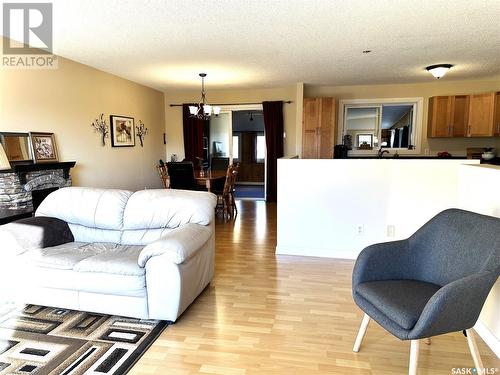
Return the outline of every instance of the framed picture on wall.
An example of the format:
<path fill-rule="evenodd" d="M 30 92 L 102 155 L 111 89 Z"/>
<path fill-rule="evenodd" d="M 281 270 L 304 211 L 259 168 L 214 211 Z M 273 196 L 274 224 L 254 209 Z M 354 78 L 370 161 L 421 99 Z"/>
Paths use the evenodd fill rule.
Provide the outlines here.
<path fill-rule="evenodd" d="M 54 133 L 30 132 L 29 134 L 32 153 L 34 163 L 41 163 L 58 162 L 58 155 L 55 140 Z"/>
<path fill-rule="evenodd" d="M 134 118 L 130 117 L 122 116 L 112 115 L 110 116 L 112 147 L 131 147 L 135 146 L 135 133 Z"/>

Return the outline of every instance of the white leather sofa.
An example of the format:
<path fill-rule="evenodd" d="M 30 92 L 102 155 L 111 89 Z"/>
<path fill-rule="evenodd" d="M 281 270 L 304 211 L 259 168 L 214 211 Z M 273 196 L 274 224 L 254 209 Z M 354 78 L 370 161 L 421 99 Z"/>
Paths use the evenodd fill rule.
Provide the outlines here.
<path fill-rule="evenodd" d="M 165 320 L 174 322 L 212 280 L 214 273 L 214 209 L 217 199 L 212 193 L 177 190 L 146 190 L 137 192 L 75 187 L 59 189 L 50 194 L 36 211 L 36 217 L 0 226 L 0 262 L 14 266 L 15 280 L 10 284 L 16 287 L 16 298 L 19 302 L 140 318 Z M 46 247 L 47 243 L 58 245 Z"/>

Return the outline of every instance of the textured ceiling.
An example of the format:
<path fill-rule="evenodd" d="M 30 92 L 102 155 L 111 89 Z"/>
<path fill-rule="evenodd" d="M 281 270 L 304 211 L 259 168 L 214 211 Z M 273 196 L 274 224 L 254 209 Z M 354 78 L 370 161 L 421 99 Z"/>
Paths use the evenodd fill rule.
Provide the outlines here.
<path fill-rule="evenodd" d="M 264 87 L 282 86 L 297 82 L 339 85 L 415 82 L 428 82 L 434 79 L 423 67 L 437 63 L 450 63 L 456 65 L 443 80 L 451 80 L 488 77 L 500 74 L 500 0 L 287 0 L 221 0 L 217 1 L 171 0 L 167 1 L 155 0 L 54 0 L 54 41 L 55 53 L 158 89 L 199 87 L 197 72 L 208 72 L 207 88 Z M 361 53 L 365 49 L 373 50 L 368 54 Z"/>

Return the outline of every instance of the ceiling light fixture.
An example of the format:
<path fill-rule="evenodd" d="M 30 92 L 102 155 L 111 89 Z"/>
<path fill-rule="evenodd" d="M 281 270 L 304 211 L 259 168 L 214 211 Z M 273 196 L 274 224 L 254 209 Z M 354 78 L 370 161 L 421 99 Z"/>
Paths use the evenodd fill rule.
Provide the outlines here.
<path fill-rule="evenodd" d="M 191 117 L 195 117 L 199 119 L 205 120 L 209 120 L 213 112 L 216 117 L 220 114 L 221 108 L 218 106 L 213 106 L 207 103 L 206 99 L 206 95 L 204 85 L 204 80 L 207 75 L 206 73 L 198 73 L 202 80 L 201 93 L 201 97 L 200 101 L 197 106 L 189 106 L 189 109 Z"/>
<path fill-rule="evenodd" d="M 435 64 L 437 65 L 432 65 L 425 68 L 426 70 L 432 74 L 435 78 L 439 79 L 445 75 L 453 65 L 451 64 Z"/>

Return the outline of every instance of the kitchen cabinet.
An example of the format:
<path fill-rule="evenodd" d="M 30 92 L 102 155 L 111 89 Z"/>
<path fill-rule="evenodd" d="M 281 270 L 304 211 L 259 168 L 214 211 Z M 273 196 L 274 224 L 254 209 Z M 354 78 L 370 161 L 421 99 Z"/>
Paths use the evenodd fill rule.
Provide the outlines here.
<path fill-rule="evenodd" d="M 494 135 L 494 122 L 495 100 L 495 93 L 486 93 L 484 94 L 478 94 L 470 95 L 468 124 L 467 137 L 488 137 Z"/>
<path fill-rule="evenodd" d="M 302 158 L 308 159 L 333 158 L 333 147 L 335 143 L 336 129 L 336 102 L 335 98 L 327 97 L 325 98 L 304 98 L 303 109 L 303 125 Z"/>
<path fill-rule="evenodd" d="M 496 92 L 495 95 L 495 103 L 494 122 L 494 136 L 496 136 L 500 137 L 500 92 Z"/>
<path fill-rule="evenodd" d="M 429 103 L 428 137 L 464 137 L 467 133 L 469 110 L 469 95 L 457 95 L 455 96 L 442 96 L 430 97 Z"/>
<path fill-rule="evenodd" d="M 443 138 L 450 137 L 487 137 L 500 136 L 500 93 L 487 93 L 467 95 L 443 96 L 437 96 L 429 98 L 428 127 L 428 138 L 439 137 Z"/>

